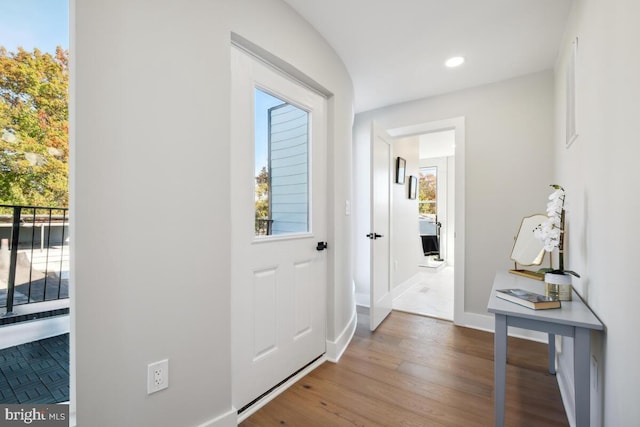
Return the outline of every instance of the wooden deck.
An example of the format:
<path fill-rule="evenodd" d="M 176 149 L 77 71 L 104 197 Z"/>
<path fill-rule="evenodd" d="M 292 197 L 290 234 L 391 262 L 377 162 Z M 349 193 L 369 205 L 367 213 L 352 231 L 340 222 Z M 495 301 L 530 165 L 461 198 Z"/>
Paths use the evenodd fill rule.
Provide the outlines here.
<path fill-rule="evenodd" d="M 388 427 L 411 426 L 492 426 L 494 421 L 493 410 L 493 334 L 454 326 L 448 322 L 394 311 L 375 333 L 368 332 L 368 315 L 360 312 L 356 335 L 338 364 L 325 363 L 297 383 L 242 423 L 242 427 L 295 426 L 305 427 L 358 426 L 381 426 Z M 519 339 L 510 338 L 507 375 L 506 426 L 568 426 L 556 379 L 547 372 L 547 345 Z"/>

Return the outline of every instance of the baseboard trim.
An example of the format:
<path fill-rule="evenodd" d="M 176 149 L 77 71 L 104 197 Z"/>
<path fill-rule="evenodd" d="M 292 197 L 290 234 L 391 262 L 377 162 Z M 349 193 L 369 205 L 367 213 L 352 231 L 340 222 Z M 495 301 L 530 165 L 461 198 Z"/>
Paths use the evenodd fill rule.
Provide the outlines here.
<path fill-rule="evenodd" d="M 369 308 L 370 306 L 370 295 L 368 294 L 360 293 L 356 293 L 355 296 L 355 302 L 357 306 L 360 306 Z"/>
<path fill-rule="evenodd" d="M 229 411 L 225 413 L 220 415 L 215 418 L 204 423 L 199 425 L 198 427 L 236 427 L 239 423 L 238 419 L 237 410 L 232 407 Z M 76 427 L 77 425 L 75 412 L 70 412 L 70 418 L 69 423 L 70 427 Z"/>
<path fill-rule="evenodd" d="M 494 321 L 493 316 L 474 313 L 464 312 L 461 319 L 455 322 L 455 325 L 490 332 L 494 332 Z"/>
<path fill-rule="evenodd" d="M 574 386 L 571 379 L 566 376 L 563 369 L 561 369 L 560 361 L 557 354 L 556 357 L 556 365 L 557 367 L 556 378 L 567 417 L 570 427 L 576 427 L 575 417 L 574 392 L 573 394 Z"/>
<path fill-rule="evenodd" d="M 395 299 L 415 284 L 420 282 L 421 277 L 419 272 L 414 275 L 400 284 L 394 287 L 391 291 L 392 299 Z M 355 299 L 356 305 L 369 308 L 370 306 L 370 295 L 367 293 L 355 293 Z"/>
<path fill-rule="evenodd" d="M 419 272 L 414 275 L 400 284 L 391 289 L 392 299 L 396 299 L 405 292 L 411 287 L 415 284 L 419 283 L 422 278 Z"/>
<path fill-rule="evenodd" d="M 349 322 L 335 341 L 331 341 L 327 340 L 326 347 L 326 357 L 329 362 L 337 363 L 347 348 L 354 335 L 357 324 L 357 312 L 354 306 L 352 317 Z"/>
<path fill-rule="evenodd" d="M 462 321 L 456 324 L 456 325 L 494 333 L 495 329 L 494 317 L 492 315 L 488 315 L 475 313 L 464 312 Z M 543 343 L 548 343 L 548 335 L 540 332 L 517 328 L 509 327 L 509 336 L 520 338 Z"/>
<path fill-rule="evenodd" d="M 222 414 L 211 420 L 199 425 L 198 427 L 233 427 L 238 425 L 239 423 L 236 409 L 232 407 L 228 412 Z"/>
<path fill-rule="evenodd" d="M 327 357 L 323 355 L 315 361 L 299 372 L 284 383 L 274 389 L 268 394 L 263 397 L 258 401 L 238 415 L 237 416 L 237 424 L 239 424 L 245 420 L 278 396 L 285 391 L 299 380 L 311 372 L 320 365 L 327 361 Z M 201 427 L 211 427 L 208 425 L 198 426 Z"/>

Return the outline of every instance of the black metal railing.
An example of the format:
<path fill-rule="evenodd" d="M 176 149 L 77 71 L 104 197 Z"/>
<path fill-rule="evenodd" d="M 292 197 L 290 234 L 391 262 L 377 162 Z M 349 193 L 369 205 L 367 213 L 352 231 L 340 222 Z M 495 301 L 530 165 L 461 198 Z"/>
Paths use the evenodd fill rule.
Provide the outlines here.
<path fill-rule="evenodd" d="M 5 307 L 7 315 L 12 313 L 14 306 L 18 305 L 69 298 L 69 278 L 68 208 L 6 205 L 0 205 L 0 307 Z"/>
<path fill-rule="evenodd" d="M 255 218 L 255 231 L 257 236 L 267 236 L 272 234 L 272 225 L 274 221 L 272 219 L 264 218 Z"/>

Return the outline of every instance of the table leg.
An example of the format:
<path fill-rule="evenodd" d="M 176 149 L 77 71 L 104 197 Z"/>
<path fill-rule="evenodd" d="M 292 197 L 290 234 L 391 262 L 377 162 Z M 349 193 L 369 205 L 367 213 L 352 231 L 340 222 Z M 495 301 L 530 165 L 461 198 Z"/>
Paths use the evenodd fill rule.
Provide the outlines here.
<path fill-rule="evenodd" d="M 576 423 L 576 427 L 590 426 L 590 384 L 591 330 L 584 328 L 576 327 L 574 338 L 574 372 Z"/>
<path fill-rule="evenodd" d="M 554 375 L 556 374 L 555 363 L 555 334 L 548 333 L 548 370 L 550 374 Z"/>
<path fill-rule="evenodd" d="M 507 325 L 506 316 L 501 314 L 495 314 L 494 354 L 494 400 L 495 422 L 495 427 L 504 427 L 505 417 L 505 399 L 506 377 L 507 347 Z"/>

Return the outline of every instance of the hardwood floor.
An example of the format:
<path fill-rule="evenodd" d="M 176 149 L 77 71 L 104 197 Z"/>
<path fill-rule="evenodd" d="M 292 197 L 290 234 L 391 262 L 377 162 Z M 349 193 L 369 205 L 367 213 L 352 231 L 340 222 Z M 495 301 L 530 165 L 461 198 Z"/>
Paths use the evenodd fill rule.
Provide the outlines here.
<path fill-rule="evenodd" d="M 368 329 L 368 315 L 359 312 L 356 335 L 338 364 L 326 362 L 239 425 L 245 427 L 294 426 L 304 427 L 367 426 L 399 427 L 404 426 L 492 426 L 494 422 L 493 409 L 493 334 L 454 326 L 449 322 L 394 311 L 373 334 Z M 547 372 L 547 345 L 509 337 L 507 376 L 506 426 L 568 426 L 556 379 Z"/>

